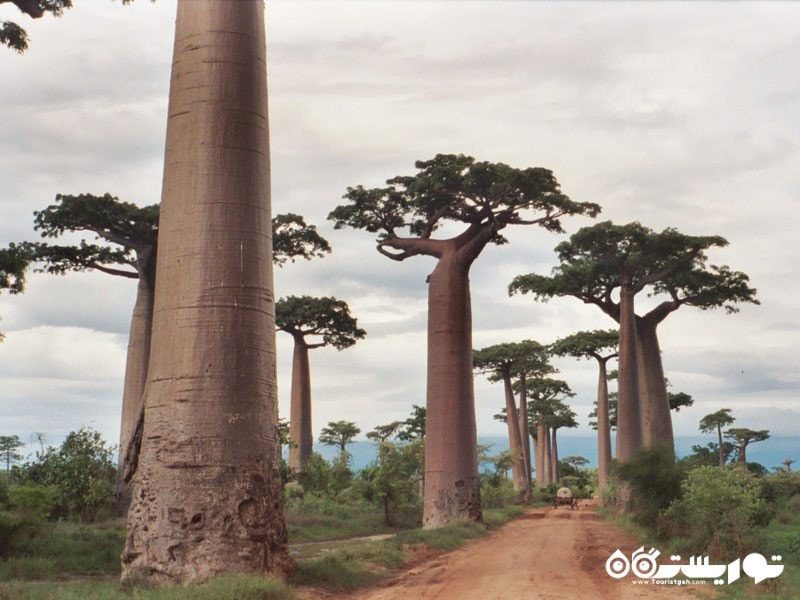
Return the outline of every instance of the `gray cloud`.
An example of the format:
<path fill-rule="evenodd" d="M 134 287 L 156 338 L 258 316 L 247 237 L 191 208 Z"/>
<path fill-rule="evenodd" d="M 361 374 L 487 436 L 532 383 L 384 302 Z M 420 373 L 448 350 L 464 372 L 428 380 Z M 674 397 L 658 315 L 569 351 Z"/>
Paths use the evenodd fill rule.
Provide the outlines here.
<path fill-rule="evenodd" d="M 732 243 L 712 259 L 749 273 L 763 303 L 732 316 L 683 309 L 660 328 L 666 369 L 675 389 L 694 395 L 697 405 L 674 416 L 678 433 L 693 434 L 702 415 L 730 405 L 743 425 L 792 432 L 800 422 L 791 404 L 800 390 L 794 362 L 800 325 L 792 300 L 800 291 L 794 274 L 800 255 L 796 241 L 800 88 L 797 78 L 799 6 L 788 3 L 476 3 L 290 2 L 268 4 L 273 211 L 301 213 L 331 241 L 335 252 L 325 259 L 288 265 L 275 273 L 277 294 L 334 295 L 348 301 L 369 337 L 346 351 L 319 350 L 312 357 L 316 429 L 337 418 L 356 420 L 364 430 L 408 415 L 412 403 L 424 403 L 426 277 L 435 264 L 424 258 L 395 263 L 376 253 L 370 233 L 334 230 L 326 218 L 349 185 L 381 186 L 389 176 L 413 173 L 413 162 L 441 152 L 462 152 L 486 160 L 551 168 L 572 199 L 603 204 L 601 218 L 724 236 Z M 148 3 L 83 2 L 59 19 L 31 21 L 32 48 L 28 54 L 0 53 L 5 85 L 0 87 L 5 127 L 0 156 L 0 243 L 33 238 L 31 212 L 51 203 L 56 193 L 109 192 L 142 205 L 159 200 L 174 0 Z M 25 436 L 28 430 L 67 431 L 93 421 L 110 440 L 116 437 L 125 341 L 136 286 L 104 275 L 70 275 L 64 278 L 35 276 L 22 297 L 0 296 L 0 327 L 9 337 L 0 347 L 0 410 L 4 425 Z M 506 297 L 506 287 L 515 274 L 549 271 L 554 263 L 552 248 L 563 238 L 532 228 L 509 230 L 510 245 L 488 248 L 471 269 L 476 347 L 525 337 L 547 342 L 577 330 L 611 327 L 609 318 L 571 298 L 540 304 L 525 296 Z M 588 361 L 558 360 L 562 375 L 577 393 L 574 402 L 583 422 L 594 398 L 596 366 Z M 491 419 L 502 403 L 500 387 L 476 381 L 479 432 L 504 434 L 504 426 Z M 278 334 L 281 414 L 288 415 L 291 343 Z M 569 233 L 591 221 L 565 220 Z"/>

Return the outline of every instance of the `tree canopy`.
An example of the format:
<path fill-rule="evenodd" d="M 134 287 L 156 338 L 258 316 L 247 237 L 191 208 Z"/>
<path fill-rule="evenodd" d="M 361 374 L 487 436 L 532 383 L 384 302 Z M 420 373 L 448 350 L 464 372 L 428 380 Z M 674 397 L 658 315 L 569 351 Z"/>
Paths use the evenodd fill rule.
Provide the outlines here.
<path fill-rule="evenodd" d="M 366 332 L 357 326 L 357 320 L 351 314 L 347 303 L 332 297 L 289 296 L 278 300 L 275 305 L 277 329 L 288 333 L 296 337 L 316 336 L 322 341 L 315 343 L 307 343 L 307 348 L 315 348 L 329 345 L 341 350 L 355 344 L 357 340 L 365 337 Z"/>
<path fill-rule="evenodd" d="M 72 0 L 0 0 L 0 5 L 9 2 L 15 5 L 19 10 L 30 18 L 37 19 L 48 13 L 56 17 L 60 17 L 65 9 L 72 8 L 73 4 Z M 0 43 L 19 53 L 23 53 L 28 47 L 29 37 L 26 30 L 13 21 L 0 21 Z M 129 4 L 134 0 L 122 0 L 123 5 Z"/>
<path fill-rule="evenodd" d="M 362 431 L 355 423 L 348 421 L 341 420 L 339 421 L 329 422 L 327 426 L 322 429 L 319 436 L 319 442 L 323 444 L 338 447 L 343 454 L 346 450 L 346 445 L 352 442 L 355 437 Z"/>
<path fill-rule="evenodd" d="M 498 232 L 511 224 L 537 224 L 551 231 L 563 232 L 559 217 L 576 214 L 596 215 L 600 210 L 599 204 L 574 202 L 564 195 L 551 171 L 543 168 L 516 169 L 502 163 L 480 162 L 469 156 L 437 154 L 432 160 L 415 162 L 418 174 L 410 176 L 398 176 L 386 181 L 388 187 L 367 189 L 362 186 L 348 188 L 344 198 L 351 204 L 341 205 L 328 215 L 337 229 L 347 226 L 378 234 L 378 251 L 391 259 L 401 261 L 415 255 L 441 256 L 445 249 L 444 240 L 433 239 L 433 234 L 449 221 L 466 225 L 464 244 L 482 246 L 489 241 L 499 244 L 507 242 Z"/>
<path fill-rule="evenodd" d="M 576 358 L 594 358 L 598 360 L 603 360 L 615 357 L 619 338 L 618 332 L 615 328 L 605 330 L 581 331 L 559 339 L 548 347 L 550 352 L 557 356 L 568 356 Z"/>
<path fill-rule="evenodd" d="M 730 414 L 731 410 L 727 408 L 724 408 L 712 413 L 706 415 L 699 421 L 699 430 L 704 433 L 712 433 L 717 432 L 720 428 L 732 424 L 736 419 Z"/>
<path fill-rule="evenodd" d="M 25 273 L 31 259 L 30 249 L 24 245 L 20 245 L 12 243 L 6 248 L 0 248 L 0 291 L 5 290 L 12 294 L 20 293 L 24 290 L 25 280 Z"/>
<path fill-rule="evenodd" d="M 0 292 L 6 290 L 12 294 L 16 294 L 20 293 L 24 290 L 25 282 L 25 274 L 31 259 L 31 248 L 26 244 L 19 245 L 11 243 L 7 248 L 0 248 Z M 0 341 L 4 340 L 4 334 L 0 333 Z"/>
<path fill-rule="evenodd" d="M 476 372 L 489 375 L 490 381 L 498 381 L 502 379 L 505 372 L 510 376 L 516 376 L 524 373 L 530 376 L 542 376 L 554 372 L 554 368 L 549 364 L 547 348 L 538 342 L 531 340 L 525 340 L 521 342 L 496 344 L 479 350 L 473 350 L 473 363 Z"/>
<path fill-rule="evenodd" d="M 724 432 L 725 437 L 734 441 L 738 447 L 738 452 L 737 461 L 742 464 L 746 464 L 746 449 L 752 443 L 763 441 L 770 437 L 769 430 L 754 430 L 747 428 L 730 428 Z"/>
<path fill-rule="evenodd" d="M 146 250 L 153 249 L 157 242 L 158 230 L 159 205 L 140 207 L 106 193 L 101 196 L 86 194 L 72 195 L 58 194 L 54 203 L 39 211 L 34 211 L 34 228 L 45 238 L 58 238 L 69 232 L 83 232 L 94 233 L 97 240 L 101 239 L 111 245 L 90 243 L 82 239 L 78 245 L 35 244 L 36 257 L 42 264 L 41 270 L 56 274 L 93 269 L 112 275 L 138 279 L 146 267 L 142 262 L 142 256 Z"/>
<path fill-rule="evenodd" d="M 9 471 L 12 464 L 22 459 L 22 455 L 16 451 L 25 445 L 16 434 L 10 436 L 0 436 L 0 462 L 5 463 L 5 470 Z"/>
<path fill-rule="evenodd" d="M 636 222 L 620 226 L 607 221 L 581 229 L 555 249 L 560 262 L 549 277 L 533 273 L 516 277 L 509 286 L 509 293 L 530 293 L 538 301 L 546 301 L 555 296 L 573 296 L 586 303 L 595 305 L 619 321 L 619 305 L 612 295 L 624 276 L 631 277 L 633 291 L 638 292 L 652 285 L 652 295 L 665 295 L 670 297 L 648 313 L 662 319 L 682 305 L 694 306 L 705 310 L 722 307 L 728 312 L 737 312 L 736 304 L 743 302 L 758 304 L 755 289 L 749 287 L 747 275 L 724 266 L 708 265 L 708 248 L 727 246 L 728 242 L 720 236 L 694 236 L 683 234 L 670 227 L 658 233 Z"/>
<path fill-rule="evenodd" d="M 45 238 L 58 238 L 69 232 L 89 232 L 108 243 L 102 245 L 81 240 L 78 245 L 34 244 L 35 258 L 44 265 L 40 268 L 48 273 L 62 274 L 68 271 L 79 271 L 94 269 L 113 275 L 134 278 L 139 278 L 148 266 L 142 263 L 154 257 L 158 236 L 159 204 L 140 207 L 106 193 L 101 196 L 89 194 L 70 195 L 58 194 L 54 203 L 42 210 L 34 212 L 34 228 Z M 273 216 L 273 262 L 280 266 L 299 257 L 309 260 L 331 252 L 329 243 L 299 215 L 289 213 Z"/>
<path fill-rule="evenodd" d="M 43 17 L 47 12 L 55 16 L 61 16 L 64 9 L 72 7 L 72 0 L 0 0 L 0 4 L 11 2 L 23 13 L 31 18 L 36 19 Z M 14 50 L 19 53 L 23 53 L 28 47 L 29 38 L 27 32 L 19 25 L 11 21 L 0 21 L 0 43 Z M 125 4 L 132 0 L 123 0 Z"/>

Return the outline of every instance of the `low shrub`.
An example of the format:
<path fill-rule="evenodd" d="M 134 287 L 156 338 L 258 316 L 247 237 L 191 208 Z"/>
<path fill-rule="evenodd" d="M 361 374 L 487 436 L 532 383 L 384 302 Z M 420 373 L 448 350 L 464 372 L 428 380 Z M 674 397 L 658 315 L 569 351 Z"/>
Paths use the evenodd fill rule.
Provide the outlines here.
<path fill-rule="evenodd" d="M 703 551 L 719 558 L 732 559 L 759 549 L 760 539 L 757 528 L 765 526 L 771 517 L 770 508 L 762 497 L 762 488 L 759 479 L 744 469 L 736 468 L 700 467 L 690 472 L 683 486 L 683 497 L 671 505 L 664 515 L 674 535 L 681 540 L 685 550 L 694 552 Z"/>
<path fill-rule="evenodd" d="M 633 521 L 639 525 L 651 529 L 654 533 L 661 534 L 659 515 L 681 496 L 681 484 L 685 477 L 685 473 L 681 465 L 675 462 L 673 451 L 666 447 L 656 446 L 638 451 L 629 461 L 617 465 L 617 479 L 624 483 L 630 492 L 626 508 L 631 514 Z M 617 490 L 621 487 L 618 481 Z"/>

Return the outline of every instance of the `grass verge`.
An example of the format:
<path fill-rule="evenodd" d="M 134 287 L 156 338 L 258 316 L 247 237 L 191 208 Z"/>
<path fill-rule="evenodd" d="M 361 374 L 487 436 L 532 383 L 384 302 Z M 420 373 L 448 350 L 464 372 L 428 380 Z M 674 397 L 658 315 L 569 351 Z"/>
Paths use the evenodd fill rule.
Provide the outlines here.
<path fill-rule="evenodd" d="M 291 587 L 275 579 L 255 576 L 231 575 L 211 580 L 208 584 L 179 586 L 169 588 L 151 589 L 138 588 L 124 589 L 116 582 L 65 582 L 36 584 L 16 583 L 0 583 L 0 600 L 294 600 L 295 594 Z"/>
<path fill-rule="evenodd" d="M 786 600 L 800 598 L 800 514 L 790 508 L 783 508 L 761 532 L 763 546 L 759 551 L 772 565 L 771 556 L 781 556 L 785 571 L 777 578 L 754 584 L 753 579 L 742 573 L 741 579 L 729 585 L 714 587 L 717 600 Z M 597 511 L 607 520 L 615 524 L 634 537 L 644 546 L 658 548 L 663 555 L 669 555 L 679 544 L 680 540 L 659 540 L 646 530 L 632 522 L 630 518 L 615 516 L 613 509 L 601 509 Z"/>
<path fill-rule="evenodd" d="M 461 522 L 432 530 L 415 529 L 403 532 L 389 539 L 369 542 L 335 550 L 321 558 L 299 562 L 297 572 L 288 579 L 291 584 L 319 587 L 334 591 L 350 591 L 374 583 L 391 575 L 397 570 L 409 564 L 419 553 L 420 548 L 426 548 L 438 553 L 454 550 L 473 538 L 486 536 L 490 530 L 497 529 L 526 510 L 518 505 L 484 511 L 484 524 Z"/>
<path fill-rule="evenodd" d="M 89 526 L 72 523 L 48 523 L 46 531 L 33 537 L 25 543 L 21 556 L 10 558 L 0 564 L 0 582 L 15 580 L 48 580 L 57 579 L 65 574 L 87 576 L 116 575 L 120 573 L 120 554 L 124 541 L 124 530 L 121 524 L 114 522 L 109 525 L 99 526 Z"/>

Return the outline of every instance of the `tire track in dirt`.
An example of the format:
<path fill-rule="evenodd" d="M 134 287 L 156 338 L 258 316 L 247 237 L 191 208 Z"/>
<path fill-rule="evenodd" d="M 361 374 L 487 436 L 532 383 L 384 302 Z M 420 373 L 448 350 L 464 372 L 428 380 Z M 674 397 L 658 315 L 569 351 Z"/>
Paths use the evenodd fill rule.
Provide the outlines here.
<path fill-rule="evenodd" d="M 351 594 L 328 597 L 368 600 L 551 600 L 583 598 L 594 600 L 634 600 L 654 598 L 676 600 L 686 600 L 713 596 L 713 588 L 710 584 L 693 586 L 637 585 L 633 575 L 617 581 L 606 574 L 605 561 L 618 548 L 628 555 L 640 546 L 636 540 L 585 507 L 576 511 L 549 508 L 533 509 L 488 537 L 470 541 L 464 547 L 411 568 L 382 585 Z"/>

